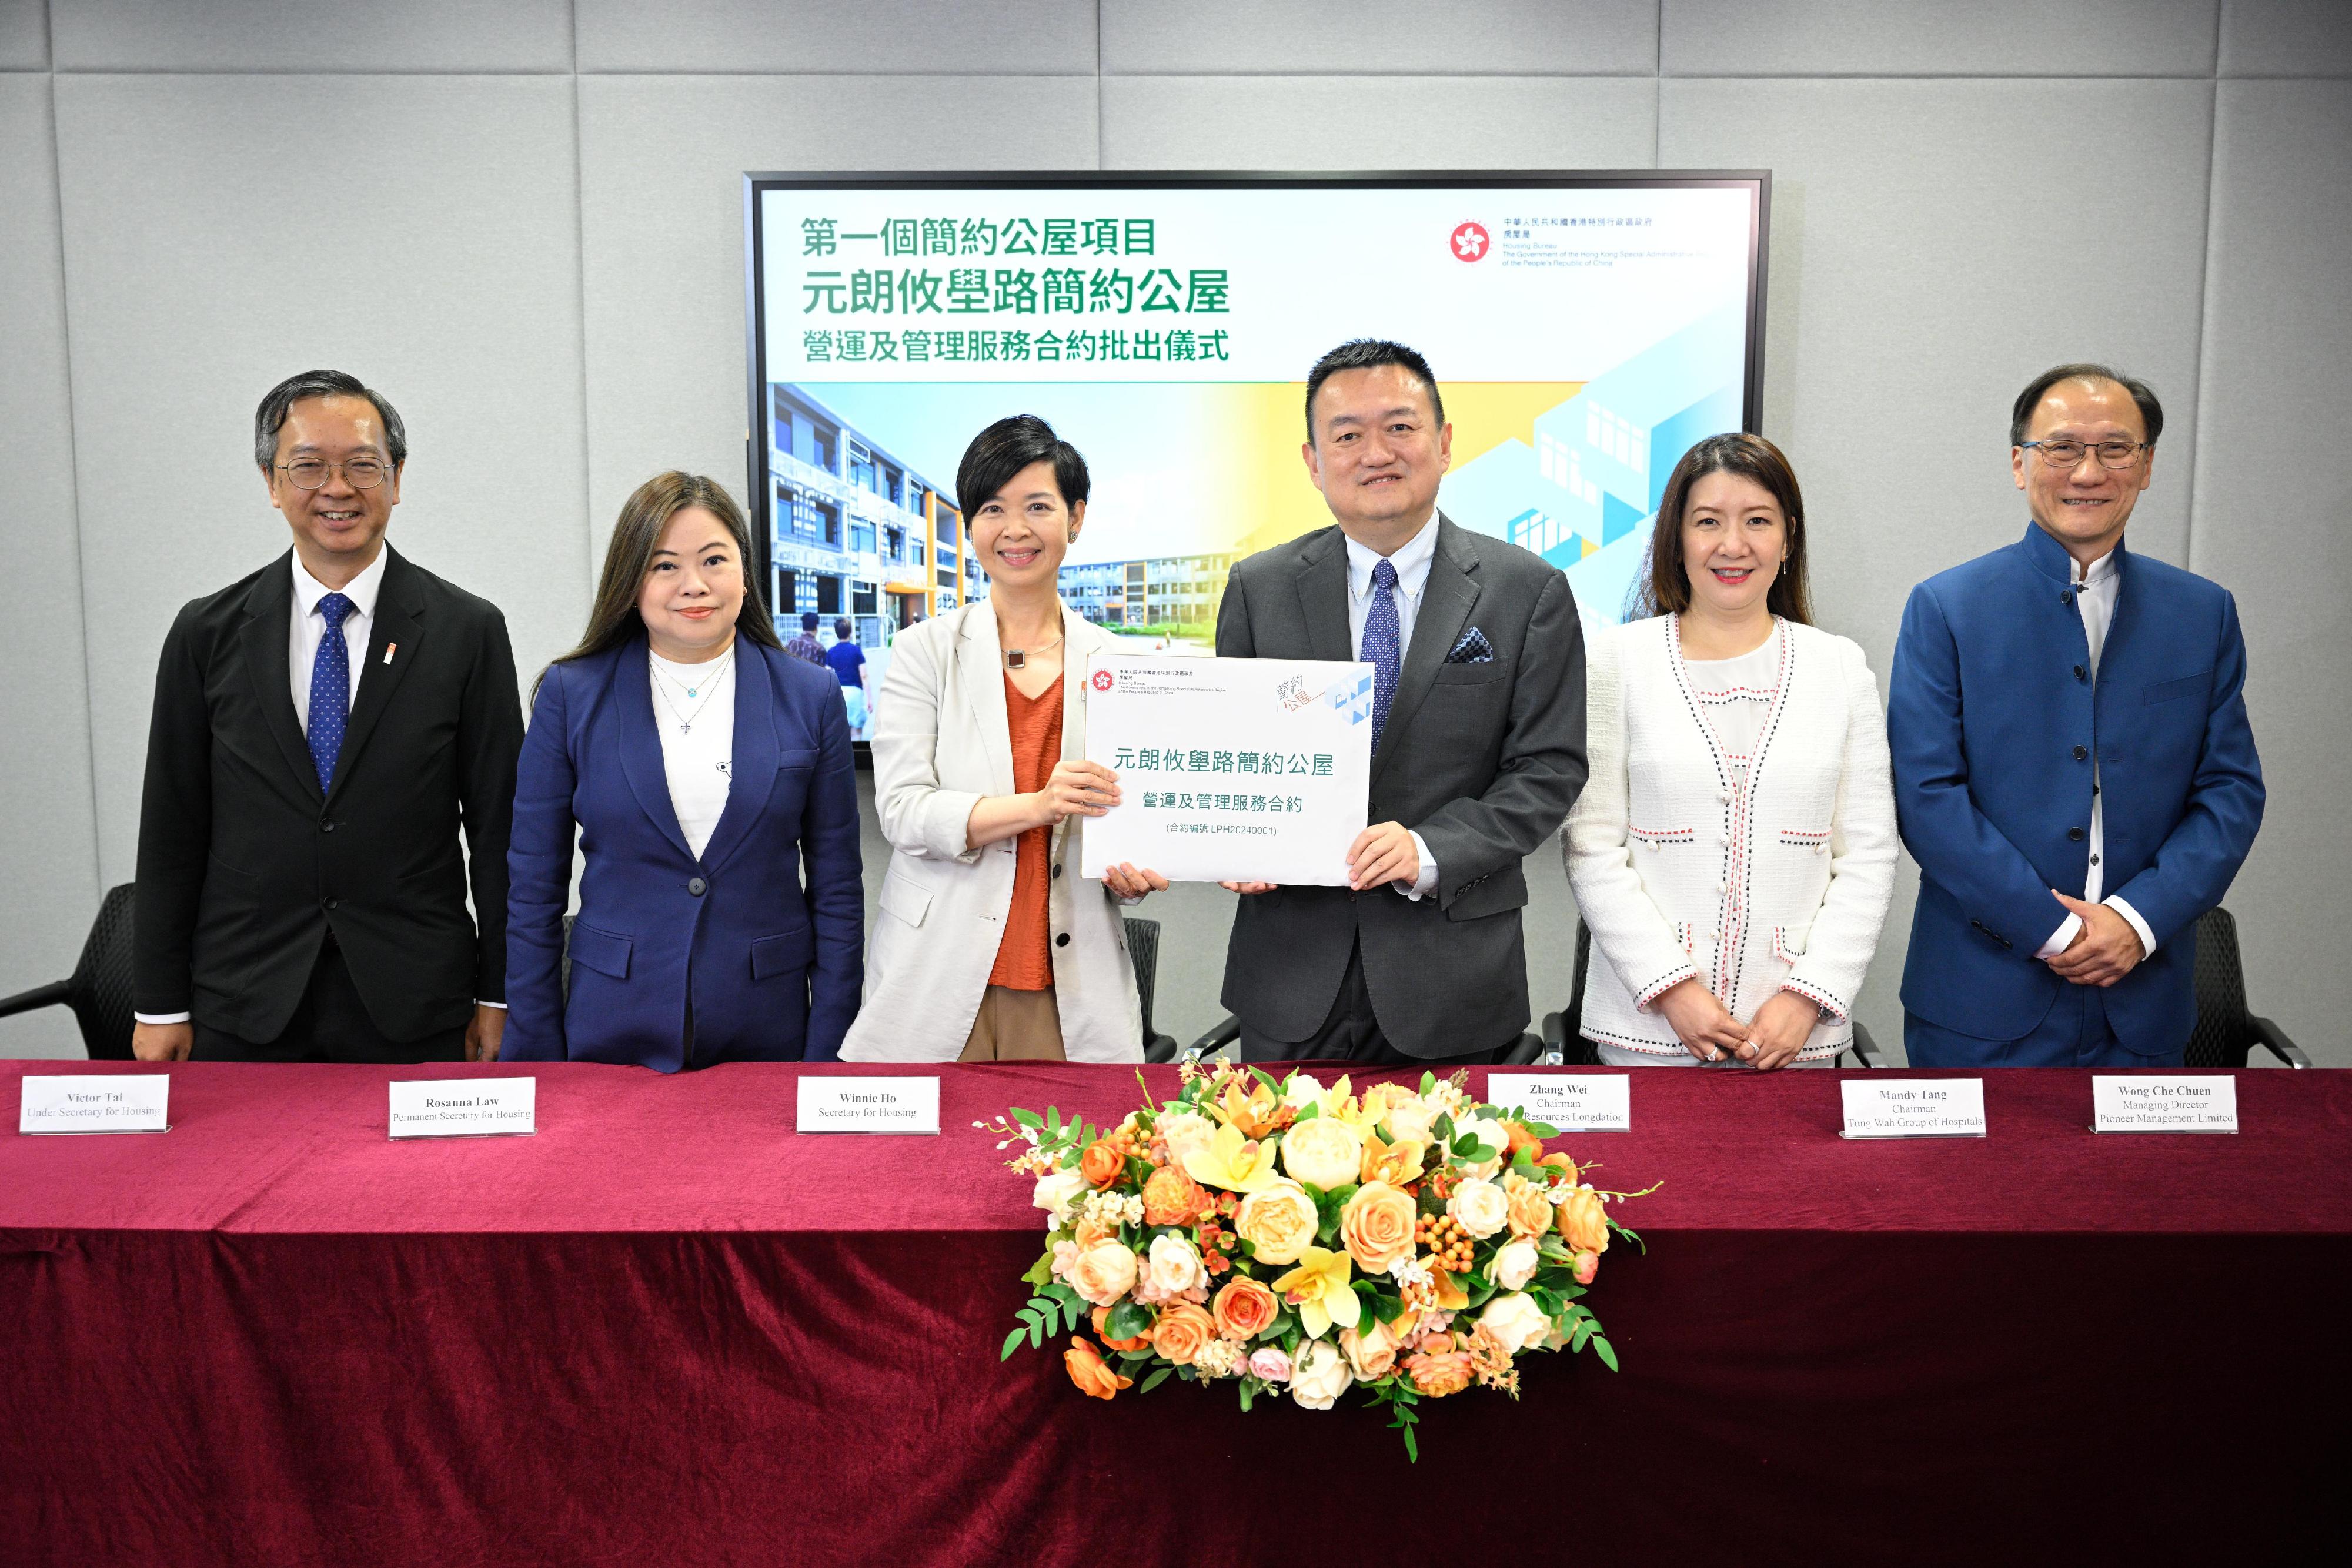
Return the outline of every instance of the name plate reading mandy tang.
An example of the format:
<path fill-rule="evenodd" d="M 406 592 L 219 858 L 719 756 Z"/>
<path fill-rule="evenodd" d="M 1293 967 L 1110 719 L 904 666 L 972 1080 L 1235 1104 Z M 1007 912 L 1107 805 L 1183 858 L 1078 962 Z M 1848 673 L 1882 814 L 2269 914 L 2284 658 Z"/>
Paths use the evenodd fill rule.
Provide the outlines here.
<path fill-rule="evenodd" d="M 1491 1073 L 1488 1078 L 1488 1100 L 1506 1108 L 1515 1107 L 1562 1132 L 1630 1131 L 1630 1073 Z"/>
<path fill-rule="evenodd" d="M 395 1138 L 534 1134 L 536 1079 L 524 1077 L 390 1082 L 389 1136 Z"/>
<path fill-rule="evenodd" d="M 800 1133 L 882 1133 L 938 1134 L 940 1081 L 937 1077 L 880 1077 L 803 1076 L 798 1080 L 796 1131 Z"/>
<path fill-rule="evenodd" d="M 28 1076 L 21 1080 L 20 1134 L 36 1134 L 150 1132 L 168 1132 L 168 1074 L 130 1075 Z"/>
<path fill-rule="evenodd" d="M 2128 1076 L 2094 1075 L 2092 1080 L 2095 1133 L 2210 1133 L 2234 1134 L 2239 1131 L 2234 1079 L 2227 1075 L 2134 1075 Z"/>
<path fill-rule="evenodd" d="M 1845 1138 L 1983 1137 L 1988 1133 L 1981 1080 L 1912 1080 L 1882 1083 L 1857 1080 L 1842 1081 Z"/>

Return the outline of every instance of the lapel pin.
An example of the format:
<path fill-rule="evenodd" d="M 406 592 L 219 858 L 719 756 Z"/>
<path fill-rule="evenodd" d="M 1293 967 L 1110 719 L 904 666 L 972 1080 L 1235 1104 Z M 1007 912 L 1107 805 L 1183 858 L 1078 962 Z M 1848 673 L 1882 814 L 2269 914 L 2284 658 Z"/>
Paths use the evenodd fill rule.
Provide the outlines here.
<path fill-rule="evenodd" d="M 397 643 L 387 643 L 382 664 L 387 667 L 393 661 L 394 656 L 397 649 Z"/>

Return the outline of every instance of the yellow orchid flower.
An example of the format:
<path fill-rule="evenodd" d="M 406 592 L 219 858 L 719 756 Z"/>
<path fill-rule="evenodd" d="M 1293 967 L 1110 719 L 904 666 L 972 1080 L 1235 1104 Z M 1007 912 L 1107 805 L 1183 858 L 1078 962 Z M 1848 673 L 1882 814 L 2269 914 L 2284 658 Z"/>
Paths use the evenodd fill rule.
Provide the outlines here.
<path fill-rule="evenodd" d="M 1366 1107 L 1350 1091 L 1350 1079 L 1344 1075 L 1320 1098 L 1319 1112 L 1320 1116 L 1346 1124 L 1361 1135 L 1370 1134 L 1384 1113 L 1384 1107 Z"/>
<path fill-rule="evenodd" d="M 1276 1130 L 1281 1120 L 1277 1113 L 1283 1107 L 1264 1083 L 1255 1083 L 1244 1095 L 1238 1080 L 1226 1083 L 1222 1097 L 1210 1106 L 1213 1114 L 1246 1138 L 1260 1139 Z"/>
<path fill-rule="evenodd" d="M 1274 1281 L 1272 1288 L 1282 1300 L 1297 1309 L 1302 1326 L 1310 1339 L 1324 1336 L 1335 1323 L 1343 1328 L 1357 1326 L 1361 1307 L 1350 1286 L 1351 1259 L 1344 1250 L 1335 1251 L 1310 1245 L 1304 1250 L 1297 1266 Z"/>
<path fill-rule="evenodd" d="M 1401 1139 L 1392 1144 L 1384 1142 L 1376 1132 L 1367 1129 L 1363 1135 L 1363 1151 L 1360 1169 L 1362 1182 L 1381 1182 L 1401 1187 L 1423 1175 L 1427 1145 L 1416 1139 Z"/>
<path fill-rule="evenodd" d="M 1244 1194 L 1255 1193 L 1274 1184 L 1279 1177 L 1276 1167 L 1276 1145 L 1247 1139 L 1232 1124 L 1220 1125 L 1207 1147 L 1190 1150 L 1184 1159 L 1185 1171 L 1202 1185 Z"/>

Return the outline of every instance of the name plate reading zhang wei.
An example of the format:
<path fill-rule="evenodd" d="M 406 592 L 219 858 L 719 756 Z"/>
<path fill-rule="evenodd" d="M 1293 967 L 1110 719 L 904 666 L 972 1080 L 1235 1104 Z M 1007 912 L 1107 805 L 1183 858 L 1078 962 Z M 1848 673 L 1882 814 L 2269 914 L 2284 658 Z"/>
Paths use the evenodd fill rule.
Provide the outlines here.
<path fill-rule="evenodd" d="M 805 1075 L 799 1079 L 795 1126 L 798 1133 L 882 1133 L 933 1134 L 939 1134 L 939 1077 L 860 1077 Z"/>
<path fill-rule="evenodd" d="M 391 1138 L 453 1136 L 515 1135 L 535 1134 L 535 1081 L 534 1077 L 390 1082 L 389 1131 Z"/>
<path fill-rule="evenodd" d="M 37 1134 L 151 1132 L 168 1132 L 169 1074 L 131 1075 L 27 1076 L 21 1080 L 20 1134 Z"/>
<path fill-rule="evenodd" d="M 1841 1136 L 1850 1138 L 1983 1137 L 1988 1131 L 1980 1080 L 1900 1080 L 1886 1083 L 1850 1078 L 1842 1082 L 1844 1124 Z"/>
<path fill-rule="evenodd" d="M 2095 1133 L 2207 1133 L 2235 1134 L 2239 1131 L 2234 1079 L 2227 1075 L 2094 1075 L 2092 1081 Z"/>
<path fill-rule="evenodd" d="M 1630 1131 L 1630 1072 L 1580 1073 L 1491 1072 L 1487 1076 L 1487 1099 L 1496 1106 L 1522 1109 L 1530 1116 L 1562 1132 Z"/>

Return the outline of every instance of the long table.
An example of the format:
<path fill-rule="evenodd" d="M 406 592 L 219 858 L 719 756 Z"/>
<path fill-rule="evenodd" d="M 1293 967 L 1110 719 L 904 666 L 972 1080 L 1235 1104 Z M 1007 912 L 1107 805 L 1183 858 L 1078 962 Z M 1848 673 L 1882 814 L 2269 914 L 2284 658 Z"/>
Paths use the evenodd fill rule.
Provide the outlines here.
<path fill-rule="evenodd" d="M 1840 1140 L 1839 1073 L 1644 1072 L 1633 1086 L 1633 1131 L 1559 1141 L 1612 1187 L 1664 1186 L 1625 1214 L 1649 1245 L 1608 1253 L 1592 1301 L 1622 1362 L 1613 1375 L 1589 1355 L 1531 1357 L 1518 1403 L 1479 1390 L 1424 1406 L 1419 1465 L 1355 1395 L 1332 1412 L 1235 1407 L 1232 1392 L 1175 1384 L 1106 1404 L 1078 1396 L 1052 1353 L 998 1358 L 1044 1219 L 976 1122 L 1016 1104 L 1114 1120 L 1139 1098 L 1132 1071 L 1059 1066 L 845 1069 L 737 1065 L 672 1077 L 599 1065 L 410 1069 L 175 1064 L 169 1134 L 0 1138 L 0 1560 L 11 1563 L 1217 1563 L 1264 1561 L 1781 1562 L 2286 1561 L 2333 1553 L 2352 1362 L 2341 1315 L 2352 1294 L 2352 1074 L 2239 1073 L 2240 1135 L 2092 1135 L 2087 1073 L 1988 1073 L 1988 1138 L 1880 1143 Z M 528 1138 L 387 1140 L 388 1079 L 533 1073 L 540 1132 Z M 832 1071 L 941 1075 L 941 1136 L 795 1136 L 795 1080 Z M 26 1072 L 155 1071 L 132 1064 L 0 1063 L 0 1116 Z"/>

